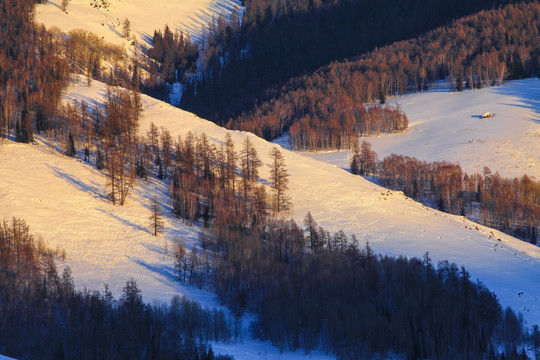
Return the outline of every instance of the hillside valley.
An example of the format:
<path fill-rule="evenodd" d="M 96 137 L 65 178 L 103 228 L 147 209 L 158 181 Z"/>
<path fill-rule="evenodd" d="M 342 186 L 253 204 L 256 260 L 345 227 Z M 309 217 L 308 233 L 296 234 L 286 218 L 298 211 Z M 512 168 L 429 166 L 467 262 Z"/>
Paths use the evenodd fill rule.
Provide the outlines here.
<path fill-rule="evenodd" d="M 235 50 L 244 62 L 254 47 L 241 36 L 272 32 L 276 23 L 301 19 L 312 11 L 332 11 L 333 16 L 354 3 L 344 0 L 270 4 L 265 0 L 182 0 L 149 2 L 141 0 L 32 0 L 17 5 L 18 17 L 12 24 L 0 18 L 0 36 L 10 26 L 29 30 L 21 45 L 10 35 L 0 53 L 0 314 L 10 321 L 0 323 L 0 340 L 12 325 L 17 341 L 0 345 L 0 354 L 22 359 L 38 354 L 51 359 L 69 358 L 81 349 L 93 349 L 80 358 L 106 358 L 118 353 L 132 359 L 194 357 L 198 360 L 291 359 L 355 359 L 478 358 L 522 360 L 540 355 L 540 248 L 536 241 L 540 192 L 540 79 L 535 76 L 540 41 L 534 40 L 534 26 L 527 28 L 527 47 L 503 61 L 482 53 L 472 62 L 464 54 L 453 54 L 469 68 L 463 69 L 438 55 L 428 75 L 417 61 L 406 79 L 397 56 L 385 58 L 377 74 L 374 59 L 401 47 L 413 59 L 417 43 L 430 50 L 430 36 L 443 40 L 462 26 L 479 22 L 483 13 L 493 22 L 504 10 L 516 18 L 540 15 L 540 7 L 530 1 L 504 7 L 506 1 L 475 0 L 470 9 L 490 9 L 413 39 L 378 48 L 351 61 L 341 59 L 313 72 L 294 69 L 303 78 L 290 78 L 284 88 L 272 87 L 258 102 L 256 93 L 235 101 L 236 91 L 266 88 L 250 69 L 238 82 L 228 81 L 231 93 L 210 84 L 226 73 Z M 471 201 L 454 215 L 437 210 L 406 190 L 389 190 L 374 171 L 359 177 L 350 162 L 355 141 L 370 143 L 380 159 L 396 154 L 428 162 L 440 162 L 445 170 L 459 164 L 460 185 L 465 173 L 489 174 L 472 189 L 456 190 L 457 197 Z M 492 178 L 502 182 L 507 177 L 505 191 L 516 189 L 514 218 L 497 217 L 532 231 L 531 243 L 512 237 L 511 225 L 501 231 L 477 223 Z M 223 103 L 208 105 L 208 120 L 177 106 L 183 91 L 197 97 L 197 85 L 205 101 L 216 95 Z M 253 100 L 254 108 L 227 122 L 217 108 L 234 112 Z M 169 78 L 178 78 L 168 102 L 149 96 L 167 90 Z M 434 195 L 440 186 L 425 177 L 421 190 Z M 377 119 L 391 123 L 387 130 L 366 131 Z M 123 345 L 111 345 L 99 337 L 116 332 Z M 25 327 L 37 323 L 27 341 L 33 348 L 25 349 Z M 80 30 L 95 34 L 100 46 L 81 35 Z M 35 300 L 35 310 L 17 317 L 15 309 L 31 309 Z M 509 44 L 521 25 L 517 24 L 505 39 Z M 161 39 L 160 50 L 153 49 L 153 39 Z M 461 69 L 474 83 L 455 74 Z M 433 25 L 446 22 L 442 14 Z M 28 21 L 46 26 L 33 28 Z"/>
<path fill-rule="evenodd" d="M 153 239 L 147 227 L 149 193 L 158 193 L 165 209 L 169 209 L 166 187 L 158 181 L 140 181 L 125 207 L 112 206 L 105 197 L 105 177 L 90 166 L 59 154 L 44 144 L 32 147 L 9 143 L 1 148 L 6 159 L 1 166 L 2 180 L 2 217 L 24 216 L 36 233 L 54 241 L 51 246 L 65 249 L 79 286 L 100 287 L 103 282 L 107 282 L 119 292 L 126 278 L 135 275 L 146 299 L 166 299 L 181 288 L 174 278 L 170 258 L 165 255 L 165 247 L 182 237 L 192 242 L 196 239 L 197 227 L 189 228 L 169 215 L 164 238 Z M 336 167 L 284 149 L 287 166 L 291 175 L 290 194 L 293 200 L 291 216 L 300 223 L 308 210 L 319 224 L 332 231 L 344 230 L 348 234 L 355 234 L 363 241 L 369 241 L 376 252 L 397 256 L 401 255 L 421 257 L 427 251 L 435 261 L 447 259 L 464 266 L 498 295 L 504 305 L 519 309 L 530 323 L 540 322 L 540 293 L 533 280 L 539 275 L 535 265 L 540 259 L 540 251 L 537 247 L 456 216 L 448 215 L 426 207 L 407 198 L 402 193 L 389 191 Z M 248 135 L 265 163 L 266 155 L 274 145 L 247 133 L 227 130 L 162 102 L 143 96 L 144 111 L 140 131 L 145 132 L 151 123 L 168 128 L 174 136 L 183 135 L 190 131 L 196 134 L 206 133 L 211 140 L 220 143 L 228 131 L 238 144 Z M 70 99 L 100 99 L 105 93 L 104 87 L 97 82 L 88 88 L 83 81 L 73 85 L 65 96 Z M 33 165 L 27 169 L 20 168 L 18 161 L 23 158 Z M 261 170 L 262 183 L 268 181 L 268 170 L 264 166 Z M 32 199 L 26 205 L 16 199 Z M 498 271 L 493 272 L 493 263 L 498 264 Z M 13 152 L 19 156 L 5 156 Z M 30 170 L 33 176 L 24 176 Z M 64 197 L 57 194 L 73 194 Z"/>

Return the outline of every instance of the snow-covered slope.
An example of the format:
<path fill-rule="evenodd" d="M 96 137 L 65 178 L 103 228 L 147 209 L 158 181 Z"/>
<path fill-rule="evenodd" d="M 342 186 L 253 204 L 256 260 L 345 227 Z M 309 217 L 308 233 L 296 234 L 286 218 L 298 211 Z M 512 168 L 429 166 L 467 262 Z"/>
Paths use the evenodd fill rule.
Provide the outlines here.
<path fill-rule="evenodd" d="M 433 89 L 423 93 L 406 95 L 389 100 L 390 103 L 399 103 L 408 116 L 410 123 L 409 129 L 404 133 L 365 138 L 379 155 L 380 159 L 392 153 L 413 156 L 426 161 L 436 161 L 445 160 L 459 163 L 468 173 L 481 172 L 484 166 L 488 166 L 493 172 L 497 171 L 504 177 L 520 177 L 525 173 L 540 180 L 540 78 L 506 81 L 502 86 L 459 92 L 451 92 L 445 84 L 440 84 Z M 310 154 L 305 155 L 348 169 L 348 151 Z M 479 118 L 486 112 L 495 113 L 495 117 L 483 119 Z"/>
<path fill-rule="evenodd" d="M 48 245 L 66 250 L 66 264 L 72 267 L 77 287 L 99 288 L 107 281 L 117 295 L 129 277 L 136 278 L 146 300 L 158 299 L 167 300 L 177 292 L 186 294 L 206 305 L 216 306 L 213 296 L 206 291 L 185 287 L 176 281 L 171 258 L 167 253 L 181 236 L 189 242 L 196 241 L 197 227 L 190 228 L 171 216 L 166 187 L 158 181 L 139 182 L 124 207 L 112 206 L 106 198 L 105 176 L 91 166 L 60 154 L 40 138 L 41 145 L 25 145 L 8 142 L 0 147 L 0 218 L 21 217 L 29 223 L 33 232 L 43 237 Z M 467 267 L 474 279 L 478 278 L 499 296 L 502 304 L 523 312 L 529 324 L 540 322 L 540 288 L 537 284 L 540 273 L 540 249 L 493 230 L 475 224 L 461 217 L 447 215 L 425 207 L 405 197 L 402 193 L 388 191 L 334 165 L 321 162 L 290 151 L 283 150 L 290 175 L 290 192 L 294 205 L 291 214 L 299 223 L 309 210 L 316 220 L 331 231 L 344 230 L 349 234 L 356 234 L 362 241 L 369 241 L 377 252 L 393 255 L 422 256 L 427 250 L 435 261 L 446 259 Z M 228 131 L 196 116 L 143 95 L 144 111 L 139 131 L 145 132 L 151 123 L 168 128 L 174 136 L 191 131 L 197 134 L 205 132 L 212 141 L 221 142 Z M 236 358 L 279 358 L 279 352 L 266 344 L 247 339 L 242 346 L 217 345 L 216 350 L 223 352 L 235 351 Z M 167 214 L 165 234 L 157 238 L 151 236 L 148 226 L 150 196 L 156 194 Z M 82 81 L 72 85 L 65 99 L 101 99 L 105 93 L 104 85 L 96 81 L 89 87 Z M 268 153 L 274 145 L 245 132 L 229 131 L 237 145 L 249 135 L 264 163 L 269 163 Z M 261 172 L 263 182 L 268 180 L 268 168 L 264 167 Z"/>
<path fill-rule="evenodd" d="M 494 230 L 480 226 L 461 217 L 444 214 L 425 207 L 407 198 L 401 192 L 390 192 L 359 177 L 354 176 L 332 164 L 326 164 L 293 152 L 284 151 L 290 174 L 290 192 L 294 205 L 291 214 L 299 223 L 309 210 L 320 224 L 333 231 L 342 229 L 351 234 L 356 234 L 360 239 L 370 241 L 376 251 L 392 255 L 422 256 L 427 250 L 435 261 L 446 259 L 467 267 L 473 278 L 478 278 L 497 293 L 504 305 L 510 305 L 519 311 L 523 311 L 530 322 L 540 322 L 540 289 L 536 282 L 540 275 L 540 249 Z M 169 129 L 173 136 L 191 131 L 197 134 L 205 132 L 212 141 L 222 142 L 227 130 L 184 111 L 148 97 L 143 97 L 145 111 L 141 123 L 141 131 L 145 132 L 151 122 Z M 269 162 L 268 154 L 273 145 L 250 134 L 237 131 L 229 131 L 238 145 L 247 135 L 252 139 L 263 162 Z M 80 99 L 87 97 L 98 98 L 105 93 L 101 84 L 97 82 L 89 88 L 82 84 L 72 86 L 68 97 Z M 269 178 L 266 166 L 261 172 L 264 181 Z M 110 210 L 116 212 L 116 208 Z"/>
<path fill-rule="evenodd" d="M 72 267 L 77 287 L 101 288 L 103 282 L 108 282 L 115 294 L 119 294 L 129 276 L 136 278 L 146 300 L 166 300 L 176 293 L 186 294 L 208 306 L 218 306 L 209 292 L 184 286 L 176 281 L 171 256 L 172 244 L 182 237 L 190 244 L 196 241 L 198 228 L 189 227 L 171 216 L 167 188 L 159 181 L 139 182 L 124 207 L 112 206 L 106 198 L 105 176 L 90 165 L 61 155 L 40 138 L 41 145 L 35 146 L 7 143 L 0 146 L 0 218 L 21 217 L 30 224 L 32 232 L 42 236 L 49 246 L 67 250 L 66 264 Z M 290 192 L 294 205 L 290 215 L 300 222 L 309 210 L 317 221 L 331 231 L 342 229 L 370 243 L 377 252 L 393 255 L 422 256 L 427 250 L 435 261 L 446 259 L 467 267 L 473 279 L 478 278 L 497 293 L 502 303 L 522 312 L 529 324 L 540 323 L 540 249 L 493 230 L 475 224 L 463 218 L 444 214 L 421 205 L 396 192 L 390 192 L 339 168 L 347 166 L 347 153 L 318 153 L 313 159 L 294 152 L 284 151 L 290 174 Z M 458 161 L 469 172 L 479 171 L 486 165 L 505 176 L 520 176 L 525 172 L 540 179 L 540 79 L 511 81 L 502 86 L 452 94 L 442 85 L 426 93 L 403 96 L 389 101 L 399 102 L 409 117 L 411 127 L 405 134 L 387 135 L 368 139 L 382 158 L 393 152 L 430 160 Z M 66 14 L 60 10 L 60 0 L 49 0 L 47 4 L 36 7 L 36 20 L 48 26 L 57 26 L 64 31 L 81 28 L 100 35 L 108 42 L 123 44 L 127 41 L 120 36 L 122 20 L 128 18 L 139 43 L 148 45 L 154 30 L 169 26 L 197 37 L 202 26 L 219 13 L 229 14 L 240 2 L 236 0 L 107 0 L 109 7 L 97 9 L 91 5 L 102 0 L 70 0 Z M 144 110 L 140 131 L 145 132 L 151 122 L 169 129 L 174 136 L 191 131 L 197 134 L 204 132 L 215 142 L 223 141 L 227 130 L 162 102 L 143 96 Z M 214 345 L 216 352 L 231 353 L 238 359 L 303 358 L 302 353 L 280 355 L 278 350 L 247 338 L 242 346 Z M 149 204 L 152 195 L 157 196 L 167 214 L 165 234 L 157 238 L 150 235 L 148 228 Z M 65 99 L 101 100 L 105 93 L 104 85 L 94 80 L 89 88 L 85 82 L 72 84 Z M 252 135 L 236 131 L 229 131 L 237 145 L 249 135 L 266 164 L 269 151 L 274 145 Z M 488 111 L 497 114 L 493 119 L 479 119 L 480 115 Z M 261 170 L 263 181 L 268 180 L 268 168 Z"/>
<path fill-rule="evenodd" d="M 228 17 L 233 10 L 238 9 L 240 2 L 236 0 L 85 0 L 70 0 L 65 13 L 61 8 L 61 0 L 50 0 L 45 4 L 37 5 L 35 17 L 36 21 L 48 27 L 55 26 L 66 32 L 75 29 L 83 29 L 103 37 L 108 42 L 122 44 L 126 41 L 122 36 L 122 23 L 126 18 L 130 21 L 132 34 L 136 36 L 139 43 L 147 44 L 151 41 L 154 30 L 162 29 L 167 23 L 172 31 L 177 30 L 190 34 L 194 38 L 200 36 L 202 27 L 207 25 L 213 16 L 217 17 L 221 14 Z M 99 6 L 104 3 L 108 6 Z"/>
<path fill-rule="evenodd" d="M 195 230 L 176 224 L 173 228 L 167 220 L 165 236 L 156 238 L 150 233 L 148 223 L 150 198 L 155 194 L 163 205 L 167 205 L 167 189 L 159 182 L 141 182 L 131 194 L 125 207 L 113 206 L 106 198 L 106 176 L 92 166 L 69 157 L 63 156 L 48 146 L 44 140 L 39 139 L 40 146 L 25 145 L 9 142 L 0 147 L 0 218 L 20 217 L 29 224 L 32 232 L 42 237 L 49 246 L 65 251 L 67 255 L 66 263 L 72 267 L 78 288 L 85 286 L 94 289 L 102 288 L 104 282 L 110 283 L 114 292 L 119 295 L 128 277 L 135 277 L 144 289 L 146 299 L 168 299 L 181 290 L 174 278 L 171 258 L 164 252 L 166 247 L 172 250 L 172 242 L 183 236 L 188 240 L 194 239 Z"/>
<path fill-rule="evenodd" d="M 177 294 L 186 295 L 207 307 L 221 307 L 211 292 L 178 282 L 174 268 L 172 254 L 174 244 L 183 238 L 188 246 L 197 241 L 199 228 L 188 226 L 172 216 L 168 198 L 168 188 L 158 180 L 140 181 L 131 193 L 125 206 L 113 206 L 106 198 L 107 191 L 105 175 L 93 166 L 76 159 L 65 156 L 44 138 L 37 137 L 38 145 L 21 144 L 9 141 L 0 144 L 0 220 L 16 217 L 26 220 L 32 233 L 42 238 L 49 247 L 66 251 L 66 261 L 58 261 L 61 267 L 68 265 L 72 268 L 76 288 L 103 289 L 103 284 L 108 283 L 112 292 L 118 297 L 129 278 L 135 278 L 146 302 L 167 301 Z M 276 348 L 265 342 L 252 339 L 247 332 L 248 325 L 246 321 L 240 342 L 231 344 L 213 343 L 215 353 L 230 354 L 237 359 L 303 359 L 306 355 L 301 351 L 283 354 Z M 165 216 L 165 232 L 158 237 L 152 236 L 149 228 L 150 202 L 153 195 L 159 199 Z M 199 126 L 192 115 L 178 111 L 166 104 L 145 98 L 145 104 L 150 107 L 145 125 L 149 125 L 150 117 L 164 107 L 170 121 L 179 117 L 192 123 L 193 129 Z M 314 353 L 311 358 L 328 359 L 324 354 Z M 104 87 L 100 86 L 89 88 L 102 94 Z"/>

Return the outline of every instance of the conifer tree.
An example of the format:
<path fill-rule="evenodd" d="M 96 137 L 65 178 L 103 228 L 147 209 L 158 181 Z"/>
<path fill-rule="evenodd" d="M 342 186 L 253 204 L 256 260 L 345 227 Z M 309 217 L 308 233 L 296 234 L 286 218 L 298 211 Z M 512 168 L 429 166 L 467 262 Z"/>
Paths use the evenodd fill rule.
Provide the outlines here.
<path fill-rule="evenodd" d="M 74 142 L 74 139 L 72 134 L 70 130 L 69 134 L 68 141 L 67 147 L 68 146 L 66 153 L 68 156 L 73 157 L 76 155 L 76 150 Z"/>
<path fill-rule="evenodd" d="M 113 205 L 118 204 L 122 206 L 125 202 L 130 189 L 135 185 L 135 168 L 134 164 L 130 164 L 129 157 L 130 155 L 113 147 L 106 149 L 107 159 L 107 172 L 108 178 L 107 185 L 110 186 L 111 191 L 108 195 L 109 199 L 113 202 Z"/>
<path fill-rule="evenodd" d="M 62 11 L 66 12 L 67 11 L 68 3 L 69 5 L 69 0 L 61 0 L 61 2 L 60 6 Z"/>
<path fill-rule="evenodd" d="M 21 116 L 21 120 L 17 122 L 16 127 L 16 142 L 28 143 L 33 142 L 34 138 L 33 137 L 32 123 L 30 114 L 27 104 L 23 108 Z"/>
<path fill-rule="evenodd" d="M 129 19 L 127 18 L 125 18 L 122 24 L 122 36 L 129 40 L 131 32 L 131 23 Z"/>
<path fill-rule="evenodd" d="M 379 102 L 381 105 L 386 103 L 386 95 L 384 90 L 382 86 L 383 85 L 379 85 L 378 96 Z"/>
<path fill-rule="evenodd" d="M 459 76 L 456 80 L 456 91 L 459 92 L 463 91 L 464 87 L 463 80 L 461 76 Z"/>
<path fill-rule="evenodd" d="M 306 239 L 310 245 L 310 249 L 314 252 L 318 252 L 322 245 L 320 239 L 320 235 L 318 229 L 318 224 L 313 218 L 310 212 L 308 212 L 305 217 L 303 221 L 307 235 Z"/>
<path fill-rule="evenodd" d="M 175 244 L 174 250 L 175 264 L 174 263 L 175 268 L 178 273 L 179 279 L 180 281 L 185 282 L 186 280 L 186 276 L 188 264 L 187 259 L 187 252 L 185 248 L 184 240 L 182 239 L 179 243 Z"/>
<path fill-rule="evenodd" d="M 225 158 L 226 156 L 225 165 L 225 175 L 224 173 L 226 187 L 232 190 L 233 195 L 235 192 L 236 162 L 238 156 L 235 150 L 234 143 L 230 134 L 231 133 L 226 133 L 225 152 Z"/>
<path fill-rule="evenodd" d="M 102 153 L 100 149 L 98 149 L 96 155 L 96 167 L 98 170 L 102 170 L 105 166 L 103 153 Z"/>
<path fill-rule="evenodd" d="M 121 309 L 125 311 L 129 314 L 135 315 L 136 314 L 141 314 L 144 307 L 144 304 L 142 298 L 141 291 L 138 287 L 136 280 L 132 278 L 127 281 L 125 286 L 123 289 L 122 294 L 120 299 L 120 303 Z"/>
<path fill-rule="evenodd" d="M 253 183 L 257 181 L 259 176 L 259 169 L 261 165 L 262 167 L 262 162 L 258 156 L 257 152 L 250 140 L 247 136 L 243 143 L 243 146 L 240 153 L 241 162 L 242 184 L 243 184 L 244 198 L 247 199 L 248 193 L 251 188 Z"/>
<path fill-rule="evenodd" d="M 353 145 L 350 161 L 350 165 L 351 173 L 357 175 L 359 174 L 360 151 L 359 147 L 358 140 L 359 139 L 355 138 Z"/>
<path fill-rule="evenodd" d="M 290 209 L 290 197 L 286 194 L 286 190 L 288 190 L 289 176 L 286 166 L 284 156 L 278 148 L 274 147 L 270 152 L 271 163 L 268 165 L 270 168 L 270 179 L 272 182 L 275 195 L 274 204 L 275 211 L 278 213 L 282 211 Z"/>

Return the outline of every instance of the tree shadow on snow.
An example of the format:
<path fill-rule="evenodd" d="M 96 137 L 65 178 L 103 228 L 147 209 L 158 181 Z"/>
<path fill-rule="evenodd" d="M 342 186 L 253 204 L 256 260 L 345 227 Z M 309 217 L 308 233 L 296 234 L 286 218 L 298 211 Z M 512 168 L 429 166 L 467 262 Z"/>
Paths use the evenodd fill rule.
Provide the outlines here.
<path fill-rule="evenodd" d="M 175 269 L 171 266 L 159 263 L 150 263 L 142 259 L 135 257 L 128 257 L 130 261 L 146 269 L 155 274 L 154 278 L 158 281 L 169 286 L 178 282 L 178 276 L 176 273 Z"/>
<path fill-rule="evenodd" d="M 79 190 L 87 193 L 91 195 L 95 198 L 102 199 L 106 198 L 102 192 L 101 188 L 92 184 L 88 184 L 75 176 L 64 172 L 57 167 L 46 164 L 49 168 L 53 174 L 62 179 L 72 186 Z"/>
<path fill-rule="evenodd" d="M 96 208 L 96 210 L 105 214 L 113 218 L 118 221 L 124 225 L 128 226 L 136 230 L 138 230 L 146 233 L 151 234 L 151 231 L 147 228 L 132 222 L 117 215 L 108 211 L 98 208 Z"/>
<path fill-rule="evenodd" d="M 506 83 L 501 86 L 496 87 L 495 91 L 503 95 L 513 96 L 519 98 L 522 104 L 502 104 L 500 105 L 516 106 L 531 110 L 536 114 L 536 116 L 528 119 L 534 123 L 540 125 L 540 79 L 536 78 L 531 79 L 517 80 L 514 82 Z"/>

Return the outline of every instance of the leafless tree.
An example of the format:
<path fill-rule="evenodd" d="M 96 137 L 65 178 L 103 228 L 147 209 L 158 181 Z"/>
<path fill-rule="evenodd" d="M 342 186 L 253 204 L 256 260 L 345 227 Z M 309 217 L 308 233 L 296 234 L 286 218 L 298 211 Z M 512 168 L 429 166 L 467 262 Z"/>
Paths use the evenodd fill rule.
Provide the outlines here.
<path fill-rule="evenodd" d="M 150 207 L 151 214 L 149 217 L 151 229 L 154 236 L 158 236 L 159 233 L 163 232 L 164 228 L 164 224 L 162 211 L 159 203 L 156 197 L 153 195 Z"/>

